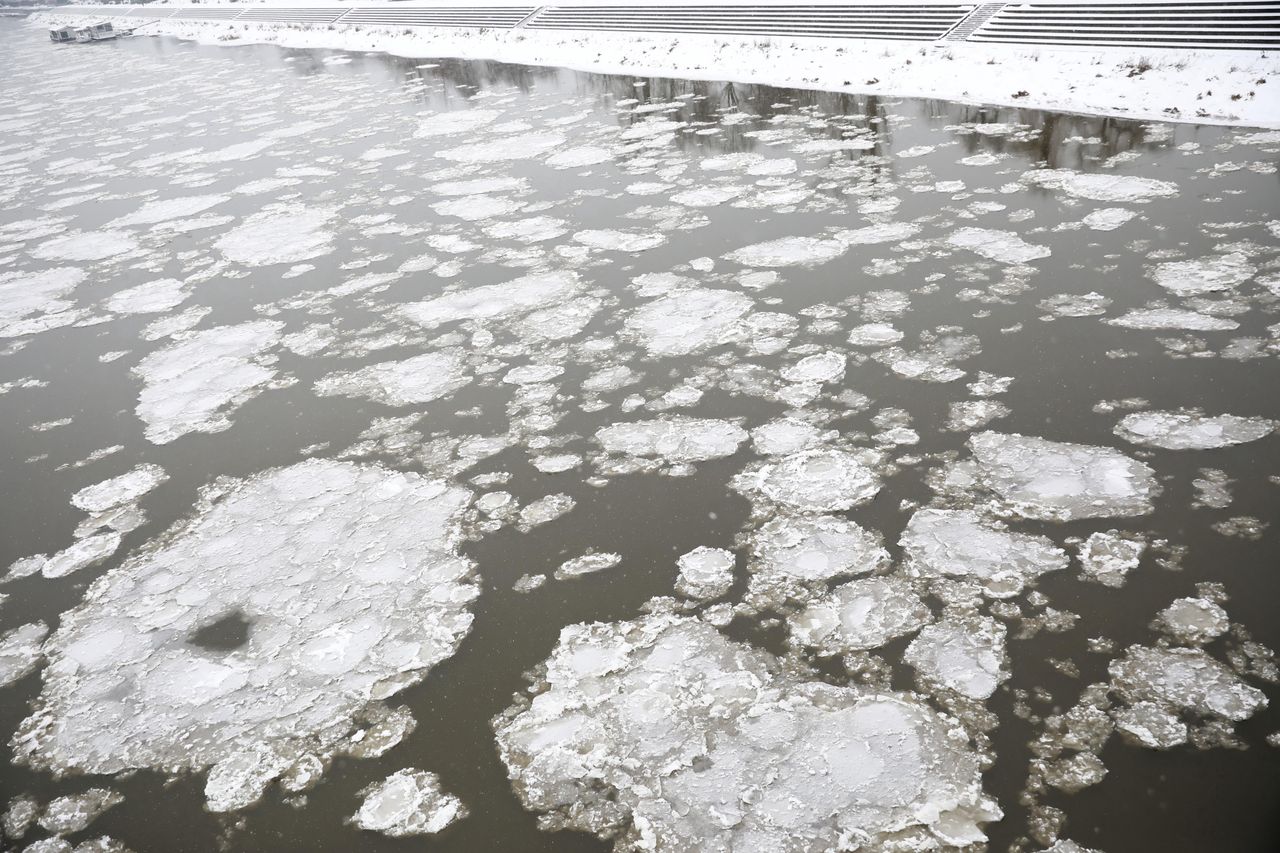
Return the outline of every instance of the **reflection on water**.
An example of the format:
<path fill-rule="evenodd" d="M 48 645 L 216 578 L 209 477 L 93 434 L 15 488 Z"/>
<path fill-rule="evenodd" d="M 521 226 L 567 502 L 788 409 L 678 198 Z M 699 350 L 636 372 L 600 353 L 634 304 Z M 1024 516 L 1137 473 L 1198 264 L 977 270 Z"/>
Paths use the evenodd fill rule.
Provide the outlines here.
<path fill-rule="evenodd" d="M 1274 669 L 1274 419 L 1276 272 L 1275 136 L 1025 110 L 461 61 L 139 40 L 51 48 L 40 32 L 4 21 L 0 172 L 0 421 L 4 429 L 0 628 L 6 631 L 0 728 L 10 733 L 3 788 L 36 814 L 55 797 L 107 786 L 125 798 L 68 839 L 112 835 L 133 850 L 510 849 L 636 849 L 643 828 L 668 849 L 830 848 L 846 829 L 881 850 L 899 830 L 935 847 L 984 832 L 992 850 L 1045 850 L 1057 837 L 1102 850 L 1272 849 Z M 434 837 L 404 842 L 350 824 L 368 788 L 407 768 L 434 773 L 395 777 L 443 809 L 455 795 L 470 813 Z M 58 830 L 55 816 L 27 829 L 18 800 L 5 831 L 29 841 Z M 876 745 L 915 742 L 930 761 Z M 380 787 L 360 821 L 377 824 Z"/>

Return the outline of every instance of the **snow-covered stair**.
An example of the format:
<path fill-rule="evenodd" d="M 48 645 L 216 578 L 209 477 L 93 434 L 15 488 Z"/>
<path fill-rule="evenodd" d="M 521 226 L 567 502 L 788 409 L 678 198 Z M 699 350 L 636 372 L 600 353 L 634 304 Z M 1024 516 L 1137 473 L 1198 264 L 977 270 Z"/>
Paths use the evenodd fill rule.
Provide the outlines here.
<path fill-rule="evenodd" d="M 1005 6 L 1004 2 L 980 5 L 974 8 L 972 12 L 943 37 L 942 41 L 962 41 L 967 39 L 971 34 L 985 23 Z"/>

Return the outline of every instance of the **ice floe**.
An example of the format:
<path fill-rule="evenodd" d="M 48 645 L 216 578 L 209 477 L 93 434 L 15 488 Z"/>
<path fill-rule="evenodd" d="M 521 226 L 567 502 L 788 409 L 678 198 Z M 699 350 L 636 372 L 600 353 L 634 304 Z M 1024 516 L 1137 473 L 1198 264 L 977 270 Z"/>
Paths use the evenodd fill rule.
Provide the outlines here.
<path fill-rule="evenodd" d="M 1197 410 L 1153 411 L 1132 413 L 1122 418 L 1115 428 L 1115 434 L 1132 443 L 1174 450 L 1197 450 L 1217 448 L 1259 440 L 1272 433 L 1277 426 L 1276 422 L 1265 418 L 1228 415 L 1208 416 Z"/>
<path fill-rule="evenodd" d="M 444 791 L 436 774 L 426 771 L 403 768 L 363 791 L 364 800 L 351 821 L 361 829 L 378 832 L 393 837 L 400 837 L 438 833 L 456 821 L 468 816 L 468 810 L 458 798 Z"/>
<path fill-rule="evenodd" d="M 1079 547 L 1079 557 L 1082 568 L 1082 574 L 1085 579 L 1115 588 L 1123 586 L 1129 573 L 1138 567 L 1147 547 L 1146 539 L 1114 530 L 1093 532 Z"/>
<path fill-rule="evenodd" d="M 645 233 L 605 229 L 607 230 L 583 230 L 573 234 L 574 241 L 595 249 L 628 252 L 637 252 L 646 251 L 662 245 L 667 242 L 666 236 L 655 232 Z"/>
<path fill-rule="evenodd" d="M 844 511 L 871 500 L 880 490 L 881 482 L 877 474 L 857 455 L 848 451 L 815 449 L 796 453 L 771 461 L 752 466 L 734 478 L 733 487 L 749 495 L 758 495 L 782 507 L 793 511 L 817 513 Z"/>
<path fill-rule="evenodd" d="M 15 272 L 0 274 L 0 338 L 17 337 L 72 324 L 84 316 L 75 308 L 75 304 L 69 297 L 88 275 L 82 270 L 74 267 L 59 267 L 35 273 Z"/>
<path fill-rule="evenodd" d="M 111 222 L 110 226 L 117 227 L 152 225 L 192 217 L 227 201 L 228 195 L 209 195 L 180 197 L 150 201 L 134 212 Z"/>
<path fill-rule="evenodd" d="M 1068 556 L 1047 538 L 1011 532 L 966 510 L 921 509 L 912 516 L 899 541 L 903 549 L 905 571 L 911 575 L 925 578 L 951 576 L 973 578 L 993 597 L 1006 598 L 1015 595 L 1041 574 L 1067 568 Z"/>
<path fill-rule="evenodd" d="M 399 310 L 407 317 L 420 325 L 430 328 L 449 322 L 464 320 L 488 320 L 521 314 L 559 302 L 577 293 L 581 287 L 578 275 L 570 270 L 547 273 L 537 273 L 521 277 L 498 285 L 488 285 L 457 291 L 427 300 L 402 306 Z"/>
<path fill-rule="evenodd" d="M 119 291 L 106 300 L 105 307 L 112 312 L 123 314 L 143 314 L 164 312 L 179 305 L 191 295 L 183 283 L 174 279 L 162 279 Z"/>
<path fill-rule="evenodd" d="M 59 236 L 46 241 L 31 250 L 32 256 L 40 259 L 58 261 L 98 261 L 130 253 L 138 248 L 138 243 L 126 232 L 106 230 L 104 231 L 76 233 Z"/>
<path fill-rule="evenodd" d="M 924 626 L 907 647 L 904 658 L 926 683 L 935 684 L 973 699 L 987 699 L 1008 675 L 1005 665 L 1005 641 L 1007 631 L 1003 624 L 989 617 L 974 616 L 961 619 L 949 619 Z"/>
<path fill-rule="evenodd" d="M 376 711 L 377 702 L 420 680 L 431 666 L 451 655 L 472 621 L 468 605 L 478 593 L 470 563 L 456 552 L 468 491 L 414 475 L 340 462 L 310 461 L 220 485 L 204 494 L 194 515 L 94 583 L 45 646 L 49 662 L 40 699 L 11 742 L 19 760 L 42 769 L 102 774 L 147 767 L 168 771 L 212 769 L 205 789 L 211 810 L 234 810 L 256 802 L 270 782 L 306 760 L 322 764 L 346 746 L 359 717 Z M 240 639 L 227 643 L 217 631 L 227 623 L 239 624 Z"/>
<path fill-rule="evenodd" d="M 985 258 L 1009 264 L 1024 264 L 1032 260 L 1049 257 L 1051 253 L 1049 247 L 1030 244 L 1021 239 L 1015 232 L 976 228 L 961 228 L 951 233 L 947 239 L 952 246 L 969 250 Z"/>
<path fill-rule="evenodd" d="M 1204 716 L 1215 716 L 1234 721 L 1245 720 L 1269 703 L 1262 692 L 1246 684 L 1228 668 L 1202 651 L 1184 648 L 1163 648 L 1135 645 L 1126 649 L 1125 654 L 1108 665 L 1113 687 L 1128 703 L 1151 702 L 1162 706 L 1172 714 L 1187 710 Z"/>
<path fill-rule="evenodd" d="M 1142 515 L 1153 511 L 1152 498 L 1160 492 L 1152 468 L 1111 448 L 1046 440 L 1042 438 L 992 432 L 984 432 L 969 437 L 968 444 L 975 458 L 971 467 L 963 464 L 952 470 L 947 486 L 961 488 L 967 485 L 990 491 L 998 500 L 997 509 L 1028 518 L 1063 521 L 1095 517 Z"/>
<path fill-rule="evenodd" d="M 702 600 L 712 600 L 723 596 L 728 593 L 733 584 L 735 559 L 733 553 L 724 549 L 702 546 L 680 556 L 677 562 L 679 571 L 675 588 L 678 593 L 688 598 Z"/>
<path fill-rule="evenodd" d="M 1081 173 L 1063 169 L 1032 170 L 1023 174 L 1022 180 L 1037 186 L 1060 191 L 1075 197 L 1110 203 L 1125 202 L 1142 202 L 1158 198 L 1168 198 L 1178 195 L 1178 186 L 1171 182 L 1141 177 L 1099 173 Z"/>
<path fill-rule="evenodd" d="M 428 352 L 405 360 L 379 363 L 347 372 L 333 373 L 318 380 L 315 385 L 316 393 L 322 395 L 337 395 L 362 397 L 392 406 L 402 406 L 432 401 L 448 395 L 472 382 L 461 353 L 452 351 Z"/>
<path fill-rule="evenodd" d="M 788 237 L 750 245 L 725 254 L 725 259 L 747 266 L 763 267 L 814 266 L 828 262 L 844 254 L 848 247 L 842 240 L 805 237 Z"/>
<path fill-rule="evenodd" d="M 116 507 L 134 502 L 169 479 L 161 466 L 150 463 L 143 463 L 123 474 L 83 488 L 74 493 L 71 498 L 71 505 L 90 513 L 101 513 Z"/>
<path fill-rule="evenodd" d="M 80 793 L 61 796 L 50 801 L 37 821 L 39 827 L 59 836 L 80 832 L 86 828 L 98 817 L 124 800 L 121 795 L 108 789 L 94 787 Z"/>
<path fill-rule="evenodd" d="M 604 553 L 588 553 L 564 562 L 554 572 L 555 579 L 564 580 L 592 574 L 618 566 L 622 562 L 622 557 L 619 553 L 606 552 Z"/>
<path fill-rule="evenodd" d="M 1152 276 L 1158 285 L 1178 296 L 1192 296 L 1232 289 L 1251 278 L 1257 271 L 1245 255 L 1237 252 L 1203 258 L 1162 263 L 1154 267 Z"/>
<path fill-rule="evenodd" d="M 215 245 L 229 260 L 250 266 L 264 266 L 278 264 L 295 264 L 328 254 L 333 250 L 333 233 L 326 227 L 338 216 L 335 208 L 290 203 L 274 205 L 246 218 L 242 224 L 230 230 L 217 240 Z"/>
<path fill-rule="evenodd" d="M 695 287 L 689 287 L 658 298 L 640 307 L 626 320 L 624 331 L 637 340 L 653 354 L 663 356 L 684 355 L 736 340 L 745 334 L 739 322 L 752 308 L 753 302 L 748 296 L 732 291 Z"/>
<path fill-rule="evenodd" d="M 48 627 L 42 622 L 31 622 L 8 631 L 0 636 L 0 687 L 6 686 L 24 677 L 35 669 L 43 659 L 42 645 L 49 631 Z"/>
<path fill-rule="evenodd" d="M 813 597 L 813 590 L 824 590 L 826 582 L 847 575 L 875 572 L 887 567 L 890 559 L 879 538 L 856 523 L 837 516 L 779 516 L 766 523 L 752 536 L 748 601 L 757 607 L 779 606 L 787 600 L 806 600 Z"/>
<path fill-rule="evenodd" d="M 908 581 L 901 578 L 878 576 L 854 580 L 835 588 L 830 594 L 812 603 L 791 621 L 792 638 L 801 645 L 812 647 L 821 655 L 836 655 L 876 648 L 894 639 L 914 632 L 930 621 L 932 614 Z"/>
<path fill-rule="evenodd" d="M 144 382 L 136 412 L 146 425 L 146 437 L 154 443 L 164 444 L 190 432 L 221 432 L 231 427 L 230 414 L 261 391 L 276 375 L 265 354 L 279 343 L 283 322 L 262 320 L 190 333 L 179 341 L 148 355 L 132 370 Z"/>
<path fill-rule="evenodd" d="M 622 623 L 565 627 L 528 704 L 513 708 L 495 724 L 500 752 L 525 807 L 540 813 L 544 829 L 574 828 L 613 837 L 617 851 L 822 849 L 856 845 L 870 850 L 899 842 L 921 851 L 983 842 L 982 823 L 1000 818 L 998 807 L 982 793 L 978 762 L 955 724 L 909 694 L 880 694 L 815 682 L 778 670 L 771 655 L 728 640 L 707 623 L 661 613 Z"/>
<path fill-rule="evenodd" d="M 596 434 L 596 439 L 606 452 L 641 457 L 657 457 L 674 462 L 700 461 L 731 456 L 748 437 L 747 431 L 731 421 L 678 416 L 615 424 L 600 429 Z"/>
<path fill-rule="evenodd" d="M 1195 331 L 1214 331 L 1233 330 L 1239 327 L 1239 322 L 1223 317 L 1216 317 L 1192 311 L 1177 309 L 1159 308 L 1133 310 L 1119 317 L 1103 321 L 1113 325 L 1127 328 L 1156 330 L 1163 329 L 1179 329 Z"/>

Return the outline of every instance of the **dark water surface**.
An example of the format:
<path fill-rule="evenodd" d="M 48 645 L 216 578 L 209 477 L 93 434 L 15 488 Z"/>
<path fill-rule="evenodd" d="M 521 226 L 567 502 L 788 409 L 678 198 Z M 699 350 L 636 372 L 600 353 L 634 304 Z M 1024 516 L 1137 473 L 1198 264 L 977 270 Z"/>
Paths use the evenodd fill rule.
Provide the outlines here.
<path fill-rule="evenodd" d="M 337 758 L 314 789 L 291 799 L 273 785 L 259 804 L 225 816 L 204 809 L 204 773 L 56 777 L 4 759 L 0 793 L 47 800 L 101 784 L 125 798 L 70 841 L 108 834 L 136 851 L 439 850 L 609 850 L 587 832 L 543 832 L 512 790 L 490 726 L 572 623 L 634 619 L 653 596 L 672 596 L 677 557 L 701 545 L 736 551 L 738 580 L 730 604 L 745 590 L 753 505 L 728 482 L 757 456 L 750 443 L 687 471 L 610 473 L 593 434 L 609 424 L 681 414 L 757 427 L 794 409 L 853 446 L 885 448 L 882 491 L 845 515 L 882 536 L 896 564 L 899 537 L 915 509 L 934 499 L 925 474 L 951 458 L 968 458 L 965 438 L 983 428 L 1119 450 L 1152 466 L 1162 490 L 1150 515 L 1060 522 L 1012 520 L 1012 529 L 1065 541 L 1118 527 L 1186 551 L 1175 569 L 1160 567 L 1154 547 L 1120 589 L 1082 580 L 1077 560 L 1033 585 L 1053 608 L 1079 615 L 1071 630 L 1016 638 L 1044 602 L 1022 594 L 1009 624 L 1009 677 L 985 705 L 992 753 L 983 785 L 1007 815 L 986 827 L 992 850 L 1034 849 L 1023 790 L 1043 717 L 1067 710 L 1130 644 L 1156 645 L 1155 613 L 1207 582 L 1221 584 L 1233 629 L 1204 648 L 1226 664 L 1246 639 L 1278 645 L 1277 437 L 1194 451 L 1139 447 L 1112 432 L 1129 411 L 1198 409 L 1278 420 L 1279 139 L 1224 129 L 717 83 L 614 77 L 479 61 L 421 60 L 264 46 L 216 47 L 148 37 L 88 46 L 49 46 L 42 30 L 4 19 L 0 24 L 0 279 L 71 266 L 86 274 L 70 295 L 76 320 L 0 339 L 0 567 L 68 547 L 86 514 L 68 503 L 75 491 L 152 462 L 169 478 L 139 501 L 147 517 L 106 560 L 62 577 L 16 577 L 1 585 L 0 632 L 39 620 L 55 629 L 92 583 L 194 510 L 199 490 L 221 476 L 242 478 L 312 457 L 349 459 L 456 480 L 509 471 L 505 489 L 522 505 L 555 492 L 577 500 L 569 515 L 525 532 L 472 518 L 463 548 L 482 580 L 473 624 L 454 654 L 388 702 L 411 709 L 417 729 L 378 759 Z M 1280 729 L 1277 687 L 1254 672 L 1242 677 L 1273 703 L 1235 726 L 1235 746 L 1148 750 L 1113 736 L 1100 751 L 1106 778 L 1072 795 L 1050 788 L 1037 803 L 1065 812 L 1064 838 L 1104 851 L 1269 851 L 1280 841 L 1280 759 L 1265 738 Z M 134 367 L 172 340 L 143 337 L 150 323 L 201 306 L 194 330 L 276 319 L 286 335 L 326 324 L 335 342 L 307 355 L 268 341 L 274 376 L 228 407 L 226 429 L 201 426 L 158 443 L 136 410 L 146 379 Z M 671 272 L 752 298 L 753 308 L 795 318 L 779 349 L 753 352 L 741 335 L 688 354 L 659 357 L 622 328 L 652 294 L 635 292 L 636 276 Z M 602 304 L 581 333 L 535 346 L 503 325 L 447 322 L 424 332 L 391 309 L 438 295 L 555 270 L 576 270 Z M 431 770 L 471 814 L 439 835 L 393 839 L 349 825 L 362 789 L 404 766 Z M 436 350 L 460 351 L 470 383 L 427 403 L 397 406 L 364 397 L 317 395 L 321 377 Z M 851 244 L 836 258 L 774 267 L 780 278 L 764 287 L 726 253 L 780 237 L 816 237 L 886 223 L 915 223 L 914 233 L 881 243 Z M 908 352 L 940 337 L 974 336 L 950 362 L 964 378 L 928 383 L 893 372 L 882 347 L 850 345 L 849 329 L 870 322 L 893 324 Z M 1177 194 L 1086 199 L 1021 178 L 1037 167 L 1168 181 Z M 1236 255 L 1251 271 L 1219 289 L 1181 298 L 1153 280 L 1156 264 Z M 260 217 L 259 243 L 236 251 L 220 240 L 272 204 L 330 212 L 310 253 Z M 982 371 L 1014 380 L 998 399 L 1010 412 L 985 427 L 947 429 L 948 412 Z M 551 427 L 537 428 L 504 373 L 527 362 L 559 362 Z M 779 371 L 822 350 L 849 355 L 846 374 L 805 401 L 787 400 Z M 1137 329 L 1103 323 L 1154 303 L 1236 321 L 1235 330 Z M 1049 250 L 1019 266 L 962 248 L 950 237 L 963 228 L 990 229 Z M 593 549 L 623 555 L 618 567 L 516 593 L 511 584 Z M 182 304 L 148 314 L 110 308 L 112 294 L 165 277 L 186 282 Z M 185 230 L 126 219 L 149 201 L 226 196 L 181 220 L 214 216 Z M 190 639 L 213 655 L 253 642 L 253 614 L 234 611 Z M 0 732 L 15 732 L 43 690 L 41 667 L 0 692 Z M 519 178 L 471 203 L 513 200 L 500 212 L 442 206 L 441 182 Z M 726 633 L 786 654 L 784 623 L 739 612 Z M 1196 507 L 1193 482 L 1205 467 L 1226 472 L 1233 500 L 1227 508 Z M 1095 291 L 1110 300 L 1098 315 L 1053 318 L 1041 300 Z M 490 233 L 496 223 L 532 217 L 562 220 L 553 237 L 527 242 Z M 395 447 L 354 446 L 375 419 L 419 415 Z M 507 435 L 505 450 L 467 464 L 449 440 L 470 435 Z M 646 405 L 688 379 L 705 390 L 698 404 L 665 412 Z M 581 382 L 599 368 L 620 366 L 641 375 L 626 387 L 584 392 Z M 917 689 L 900 640 L 883 649 L 896 690 Z M 666 237 L 654 248 L 615 251 L 589 230 Z M 796 654 L 792 662 L 834 683 L 847 682 L 839 659 Z M 586 457 L 569 473 L 540 473 L 529 459 L 556 451 Z M 496 111 L 472 129 L 422 133 L 456 111 Z M 1137 214 L 1111 231 L 1080 224 L 1085 215 L 1112 207 Z M 1211 526 L 1247 516 L 1269 524 L 1253 539 Z M 308 298 L 368 274 L 386 273 L 365 290 Z M 737 193 L 718 204 L 679 194 L 711 187 Z M 896 444 L 882 432 L 897 423 L 916 431 L 919 443 Z M 703 160 L 728 154 L 762 155 L 720 168 Z M 886 310 L 884 290 L 907 295 L 910 307 Z M 114 444 L 122 449 L 79 468 L 72 464 Z M 1111 639 L 1111 651 L 1089 651 L 1088 639 Z M 572 149 L 583 165 L 553 158 Z M 49 242 L 83 231 L 81 243 Z M 492 155 L 468 163 L 466 148 Z"/>

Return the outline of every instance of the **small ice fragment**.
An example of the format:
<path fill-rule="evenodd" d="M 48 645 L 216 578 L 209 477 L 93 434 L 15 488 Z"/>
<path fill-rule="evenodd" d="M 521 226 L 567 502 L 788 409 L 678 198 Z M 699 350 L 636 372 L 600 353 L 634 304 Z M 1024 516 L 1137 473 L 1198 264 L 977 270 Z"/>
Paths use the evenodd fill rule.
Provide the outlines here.
<path fill-rule="evenodd" d="M 13 683 L 31 673 L 43 659 L 42 644 L 49 632 L 47 625 L 38 621 L 25 624 L 11 630 L 0 636 L 0 688 Z"/>
<path fill-rule="evenodd" d="M 688 598 L 700 600 L 713 600 L 726 594 L 732 586 L 735 558 L 732 552 L 724 549 L 702 546 L 678 557 L 679 575 L 675 587 L 677 592 Z"/>
<path fill-rule="evenodd" d="M 1030 244 L 1024 241 L 1014 232 L 975 228 L 962 228 L 953 232 L 948 238 L 948 242 L 955 247 L 967 249 L 986 258 L 1008 264 L 1024 264 L 1032 260 L 1049 257 L 1052 251 L 1047 247 Z"/>
<path fill-rule="evenodd" d="M 1125 583 L 1128 573 L 1139 566 L 1141 557 L 1147 546 L 1145 539 L 1136 536 L 1123 534 L 1116 530 L 1092 533 L 1079 549 L 1083 578 L 1110 587 L 1119 588 Z"/>
<path fill-rule="evenodd" d="M 576 504 L 573 498 L 566 494 L 558 493 L 545 496 L 529 503 L 520 510 L 519 517 L 520 529 L 526 532 L 536 526 L 550 522 L 570 512 Z"/>
<path fill-rule="evenodd" d="M 613 552 L 597 553 L 591 552 L 566 561 L 559 566 L 554 573 L 555 580 L 563 580 L 583 576 L 616 567 L 622 560 L 622 555 Z"/>
<path fill-rule="evenodd" d="M 101 513 L 113 508 L 136 501 L 169 479 L 163 468 L 152 463 L 143 463 L 123 474 L 83 488 L 73 494 L 70 504 L 88 513 Z"/>
<path fill-rule="evenodd" d="M 352 819 L 359 828 L 397 837 L 438 833 L 454 822 L 467 816 L 469 812 L 458 798 L 443 791 L 437 775 L 431 772 L 407 768 L 398 771 L 363 791 L 364 799 L 359 809 Z"/>
<path fill-rule="evenodd" d="M 48 804 L 38 821 L 40 827 L 59 836 L 75 833 L 83 830 L 98 817 L 109 809 L 123 801 L 123 797 L 116 792 L 103 788 L 91 788 L 81 793 L 57 797 Z"/>
<path fill-rule="evenodd" d="M 1216 602 L 1200 597 L 1178 598 L 1156 616 L 1156 625 L 1179 642 L 1190 644 L 1201 644 L 1214 639 L 1226 632 L 1230 624 L 1226 611 Z"/>

